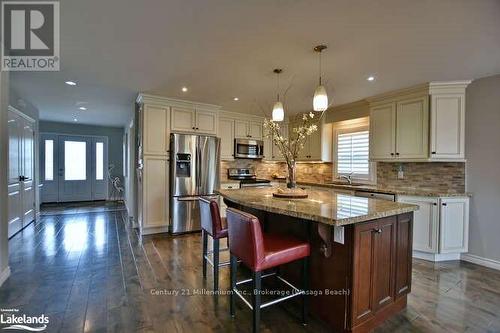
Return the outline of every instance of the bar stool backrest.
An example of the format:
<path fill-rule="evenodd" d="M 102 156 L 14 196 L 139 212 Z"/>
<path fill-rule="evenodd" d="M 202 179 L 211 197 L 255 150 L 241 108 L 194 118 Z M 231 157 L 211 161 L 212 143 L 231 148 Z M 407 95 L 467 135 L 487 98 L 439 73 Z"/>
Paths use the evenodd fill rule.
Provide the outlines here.
<path fill-rule="evenodd" d="M 251 214 L 246 213 L 236 209 L 231 208 L 227 208 L 226 213 L 228 228 L 228 241 L 231 254 L 242 260 L 245 265 L 250 268 L 255 270 L 258 265 L 258 263 L 264 259 L 264 246 L 261 227 L 258 218 Z"/>
<path fill-rule="evenodd" d="M 220 214 L 219 206 L 216 200 L 210 200 L 203 198 L 199 199 L 201 227 L 212 236 L 217 238 L 225 226 L 222 225 L 222 220 Z"/>

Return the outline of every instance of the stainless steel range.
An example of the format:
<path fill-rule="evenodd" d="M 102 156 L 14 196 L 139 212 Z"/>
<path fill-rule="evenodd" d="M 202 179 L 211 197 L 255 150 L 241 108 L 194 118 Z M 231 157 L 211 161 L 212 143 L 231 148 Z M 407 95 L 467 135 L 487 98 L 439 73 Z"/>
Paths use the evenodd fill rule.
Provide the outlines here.
<path fill-rule="evenodd" d="M 249 187 L 267 187 L 271 186 L 270 181 L 265 179 L 257 179 L 255 171 L 253 168 L 228 168 L 228 179 L 235 180 L 240 180 L 240 188 Z"/>

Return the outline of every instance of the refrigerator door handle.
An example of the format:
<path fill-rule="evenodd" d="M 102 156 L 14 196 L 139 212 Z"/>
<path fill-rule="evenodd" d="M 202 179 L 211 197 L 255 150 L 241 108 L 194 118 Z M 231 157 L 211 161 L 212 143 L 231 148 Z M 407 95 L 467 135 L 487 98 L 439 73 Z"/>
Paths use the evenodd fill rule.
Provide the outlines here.
<path fill-rule="evenodd" d="M 181 202 L 192 201 L 197 201 L 201 198 L 197 196 L 195 197 L 181 197 L 177 198 L 177 201 Z"/>

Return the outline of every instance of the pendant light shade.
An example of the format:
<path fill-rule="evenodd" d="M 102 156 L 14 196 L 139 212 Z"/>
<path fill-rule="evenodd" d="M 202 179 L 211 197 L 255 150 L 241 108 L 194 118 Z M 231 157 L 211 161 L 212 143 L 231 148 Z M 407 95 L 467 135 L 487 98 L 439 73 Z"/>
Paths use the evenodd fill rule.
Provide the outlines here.
<path fill-rule="evenodd" d="M 328 98 L 325 87 L 323 85 L 319 85 L 316 89 L 314 94 L 313 103 L 313 110 L 315 111 L 322 112 L 327 110 L 328 106 Z"/>
<path fill-rule="evenodd" d="M 280 122 L 284 120 L 284 109 L 283 104 L 279 101 L 278 101 L 274 104 L 272 114 L 272 120 L 275 122 Z"/>
<path fill-rule="evenodd" d="M 318 112 L 322 112 L 327 110 L 328 106 L 328 96 L 325 88 L 322 84 L 321 69 L 321 52 L 328 47 L 324 45 L 319 45 L 314 48 L 314 51 L 319 53 L 319 86 L 316 88 L 313 99 L 313 110 Z"/>
<path fill-rule="evenodd" d="M 282 71 L 282 69 L 274 69 L 273 73 L 277 74 L 277 100 L 274 105 L 273 107 L 272 114 L 272 121 L 276 122 L 280 122 L 284 120 L 284 108 L 283 104 L 280 100 L 279 89 L 279 75 Z"/>

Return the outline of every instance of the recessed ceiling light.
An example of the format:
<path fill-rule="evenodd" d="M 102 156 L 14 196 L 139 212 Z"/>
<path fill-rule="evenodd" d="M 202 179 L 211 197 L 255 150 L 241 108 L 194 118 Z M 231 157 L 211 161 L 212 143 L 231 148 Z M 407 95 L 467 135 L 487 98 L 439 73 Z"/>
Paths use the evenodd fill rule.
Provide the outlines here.
<path fill-rule="evenodd" d="M 238 97 L 234 97 L 233 100 L 235 101 L 239 101 L 239 98 Z"/>
<path fill-rule="evenodd" d="M 79 107 L 79 111 L 80 110 L 84 111 L 87 110 L 87 108 L 82 106 L 83 107 Z"/>
<path fill-rule="evenodd" d="M 73 121 L 76 122 L 78 121 L 77 118 L 74 118 Z"/>
<path fill-rule="evenodd" d="M 76 86 L 78 84 L 76 82 L 72 81 L 66 81 L 65 83 L 68 85 L 72 86 Z"/>
<path fill-rule="evenodd" d="M 187 92 L 188 90 L 188 88 L 186 87 L 182 87 L 182 92 Z"/>
<path fill-rule="evenodd" d="M 375 81 L 375 77 L 373 76 L 369 76 L 368 78 L 367 76 L 367 81 L 371 81 L 369 82 Z"/>

